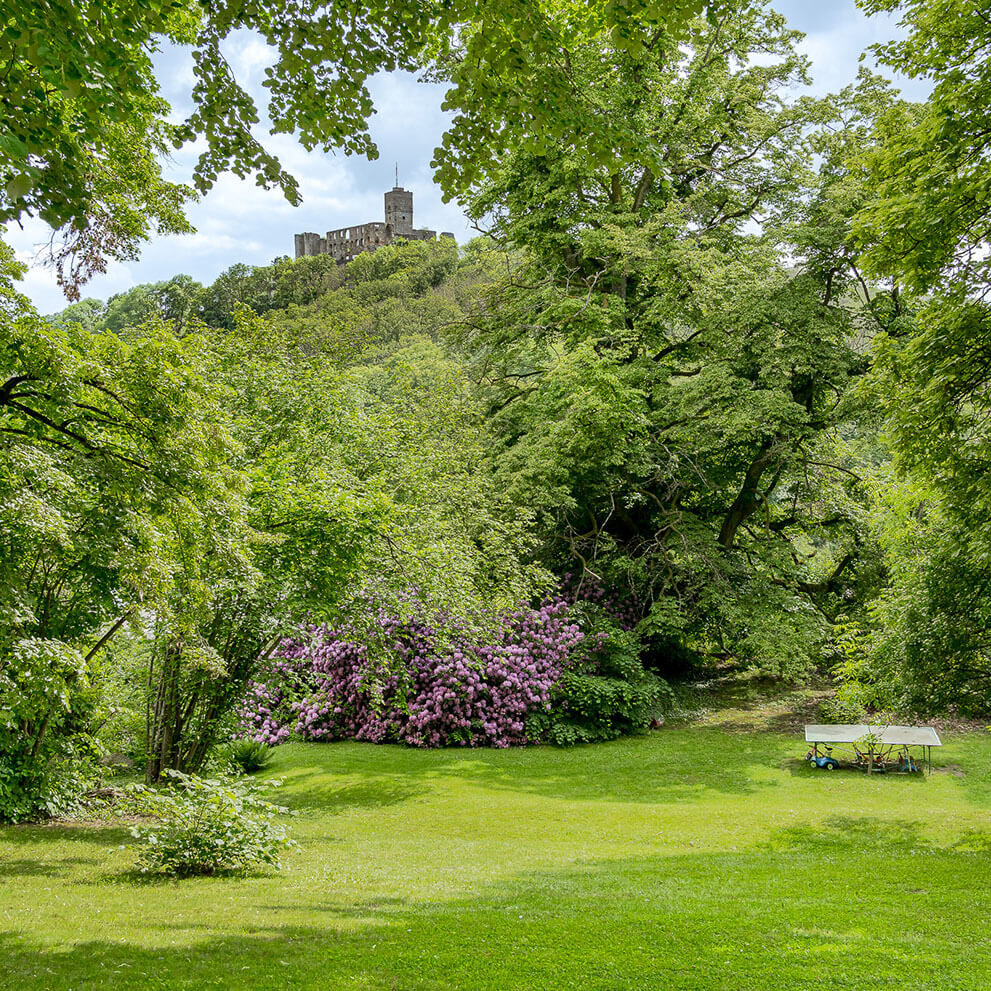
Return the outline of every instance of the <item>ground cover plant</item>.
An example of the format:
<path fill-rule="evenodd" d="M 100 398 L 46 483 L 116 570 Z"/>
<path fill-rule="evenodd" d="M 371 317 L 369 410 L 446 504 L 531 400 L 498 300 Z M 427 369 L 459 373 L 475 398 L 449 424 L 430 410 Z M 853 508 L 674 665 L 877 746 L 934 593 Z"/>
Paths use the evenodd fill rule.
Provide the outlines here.
<path fill-rule="evenodd" d="M 589 747 L 431 751 L 364 744 L 291 744 L 277 748 L 270 774 L 284 780 L 272 797 L 297 811 L 290 828 L 301 848 L 285 856 L 282 873 L 262 869 L 234 879 L 135 880 L 126 829 L 97 823 L 6 827 L 0 834 L 0 916 L 3 922 L 1 988 L 178 988 L 547 989 L 696 989 L 978 991 L 991 988 L 991 943 L 981 921 L 991 912 L 991 735 L 974 733 L 948 739 L 931 778 L 815 772 L 806 766 L 793 711 L 747 703 L 736 711 L 710 713 L 704 721 Z"/>

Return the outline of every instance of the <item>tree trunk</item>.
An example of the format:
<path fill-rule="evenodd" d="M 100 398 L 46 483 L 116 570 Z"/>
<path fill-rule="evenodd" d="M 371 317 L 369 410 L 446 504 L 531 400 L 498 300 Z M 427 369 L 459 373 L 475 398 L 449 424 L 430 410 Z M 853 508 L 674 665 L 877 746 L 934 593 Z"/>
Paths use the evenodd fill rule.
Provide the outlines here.
<path fill-rule="evenodd" d="M 158 681 L 154 694 L 150 696 L 147 703 L 149 707 L 147 751 L 145 778 L 148 783 L 154 783 L 160 780 L 163 771 L 174 767 L 174 747 L 181 735 L 179 704 L 179 685 L 182 657 L 182 645 L 180 641 L 170 640 L 163 651 Z"/>
<path fill-rule="evenodd" d="M 778 438 L 765 440 L 761 446 L 757 455 L 750 464 L 739 492 L 724 518 L 719 535 L 719 543 L 726 549 L 731 548 L 740 525 L 754 513 L 760 504 L 761 498 L 758 487 L 763 474 L 777 457 Z"/>

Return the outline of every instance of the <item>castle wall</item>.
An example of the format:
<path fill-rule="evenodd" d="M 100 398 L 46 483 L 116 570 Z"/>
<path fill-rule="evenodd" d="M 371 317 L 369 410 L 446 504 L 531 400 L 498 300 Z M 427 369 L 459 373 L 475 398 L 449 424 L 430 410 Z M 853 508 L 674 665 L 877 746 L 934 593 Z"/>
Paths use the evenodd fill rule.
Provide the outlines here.
<path fill-rule="evenodd" d="M 324 240 L 326 247 L 325 251 L 339 261 L 347 261 L 365 251 L 372 251 L 381 246 L 391 242 L 391 237 L 386 224 L 379 222 L 373 222 L 360 225 L 328 231 Z"/>
<path fill-rule="evenodd" d="M 385 194 L 385 221 L 356 225 L 326 232 L 325 236 L 309 232 L 294 235 L 295 258 L 323 254 L 329 254 L 340 262 L 350 261 L 360 253 L 375 250 L 382 245 L 391 244 L 395 237 L 410 240 L 435 240 L 437 232 L 427 229 L 414 229 L 412 225 L 413 211 L 413 193 L 398 186 Z M 445 232 L 442 236 L 454 236 Z"/>

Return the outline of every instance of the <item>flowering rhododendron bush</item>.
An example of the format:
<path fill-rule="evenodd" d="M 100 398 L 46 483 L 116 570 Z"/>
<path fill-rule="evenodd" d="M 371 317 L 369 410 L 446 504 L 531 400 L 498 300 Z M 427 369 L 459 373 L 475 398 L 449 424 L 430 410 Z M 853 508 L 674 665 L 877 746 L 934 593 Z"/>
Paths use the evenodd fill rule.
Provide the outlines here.
<path fill-rule="evenodd" d="M 585 638 L 565 600 L 549 600 L 536 609 L 521 608 L 500 616 L 487 636 L 466 625 L 439 618 L 401 617 L 380 609 L 375 617 L 375 640 L 382 650 L 370 650 L 354 628 L 312 627 L 298 638 L 286 640 L 263 678 L 250 685 L 241 714 L 244 729 L 256 739 L 274 745 L 293 737 L 314 741 L 348 739 L 432 747 L 456 745 L 506 747 L 528 743 L 528 717 L 550 709 L 553 691 L 574 661 L 574 652 Z"/>

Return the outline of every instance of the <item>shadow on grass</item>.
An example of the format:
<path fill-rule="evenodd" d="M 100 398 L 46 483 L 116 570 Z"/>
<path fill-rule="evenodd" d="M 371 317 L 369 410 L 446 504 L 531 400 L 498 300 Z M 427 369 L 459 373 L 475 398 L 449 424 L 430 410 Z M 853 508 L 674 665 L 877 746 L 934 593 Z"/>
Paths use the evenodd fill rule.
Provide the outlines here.
<path fill-rule="evenodd" d="M 71 822 L 54 821 L 42 825 L 34 824 L 25 824 L 0 827 L 0 840 L 7 844 L 16 845 L 47 845 L 52 843 L 75 842 L 105 846 L 118 846 L 130 840 L 131 836 L 128 829 L 115 824 L 81 825 Z"/>
<path fill-rule="evenodd" d="M 81 865 L 92 865 L 99 862 L 97 858 L 60 858 L 56 861 L 47 861 L 23 858 L 6 858 L 0 857 L 0 878 L 9 878 L 21 876 L 44 876 L 51 877 L 64 876 L 66 866 Z"/>
<path fill-rule="evenodd" d="M 149 889 L 142 916 L 141 946 L 100 939 L 47 950 L 7 934 L 0 938 L 0 987 L 25 991 L 218 987 L 230 989 L 363 989 L 367 991 L 471 991 L 576 988 L 604 991 L 671 989 L 834 991 L 990 991 L 991 943 L 975 931 L 975 922 L 991 914 L 991 889 L 984 880 L 991 865 L 991 845 L 967 851 L 933 846 L 920 839 L 914 824 L 837 818 L 821 829 L 783 829 L 767 848 L 740 852 L 619 859 L 576 868 L 536 872 L 489 887 L 477 895 L 444 902 L 410 902 L 397 897 L 352 901 L 346 894 L 298 898 L 287 888 L 285 904 L 248 905 L 242 924 L 249 930 L 237 936 L 195 927 L 170 923 L 170 895 Z M 939 911 L 919 911 L 922 891 Z"/>
<path fill-rule="evenodd" d="M 546 746 L 502 750 L 482 749 L 417 750 L 400 746 L 345 743 L 293 744 L 292 767 L 274 767 L 271 774 L 284 780 L 277 800 L 296 809 L 340 810 L 349 807 L 373 808 L 401 803 L 421 795 L 448 777 L 487 789 L 506 790 L 565 800 L 649 803 L 675 803 L 697 797 L 705 791 L 736 795 L 752 794 L 776 785 L 764 775 L 753 775 L 754 769 L 775 769 L 805 744 L 766 734 L 733 735 L 718 728 L 701 727 L 658 731 L 604 743 L 564 748 Z M 338 785 L 341 775 L 361 778 L 353 784 Z"/>
<path fill-rule="evenodd" d="M 834 770 L 814 767 L 809 761 L 798 757 L 790 757 L 780 763 L 780 767 L 795 777 L 820 777 L 825 779 L 846 777 L 869 778 L 867 772 L 862 768 L 844 765 Z M 930 777 L 926 770 L 910 773 L 895 771 L 888 772 L 874 771 L 870 777 L 892 783 L 892 787 L 898 787 L 898 783 L 915 786 L 925 785 Z M 838 759 L 843 760 L 844 756 L 837 754 Z"/>
<path fill-rule="evenodd" d="M 736 734 L 758 732 L 795 733 L 807 722 L 818 722 L 818 708 L 822 692 L 821 688 L 788 686 L 774 679 L 733 675 L 712 678 L 709 682 L 696 683 L 684 682 L 674 684 L 676 695 L 681 698 L 683 712 L 674 718 L 677 725 L 691 725 L 702 717 L 707 725 L 720 727 L 724 732 Z"/>
<path fill-rule="evenodd" d="M 99 886 L 121 882 L 139 887 L 158 888 L 176 888 L 187 882 L 205 880 L 245 880 L 271 878 L 277 869 L 263 865 L 247 869 L 218 870 L 211 874 L 196 872 L 177 875 L 166 874 L 159 870 L 143 871 L 137 867 L 104 871 L 90 879 L 84 880 L 77 883 Z M 211 928 L 206 925 L 197 928 Z"/>
<path fill-rule="evenodd" d="M 45 825 L 16 825 L 0 828 L 0 840 L 5 848 L 18 848 L 19 854 L 22 850 L 27 856 L 9 857 L 0 852 L 0 879 L 32 876 L 65 877 L 68 867 L 91 866 L 102 862 L 99 857 L 59 856 L 57 846 L 66 842 L 73 843 L 80 842 L 108 849 L 120 846 L 132 837 L 125 829 L 108 825 L 100 827 L 50 823 Z"/>
<path fill-rule="evenodd" d="M 289 788 L 278 793 L 277 801 L 296 811 L 302 812 L 312 810 L 334 813 L 354 808 L 367 809 L 379 809 L 403 803 L 424 793 L 428 789 L 407 783 L 388 780 L 371 780 L 336 787 L 313 781 L 305 769 L 288 773 L 282 776 Z"/>
<path fill-rule="evenodd" d="M 953 845 L 952 849 L 959 851 L 978 853 L 987 856 L 991 856 L 991 835 L 977 830 L 971 830 L 962 834 Z"/>

